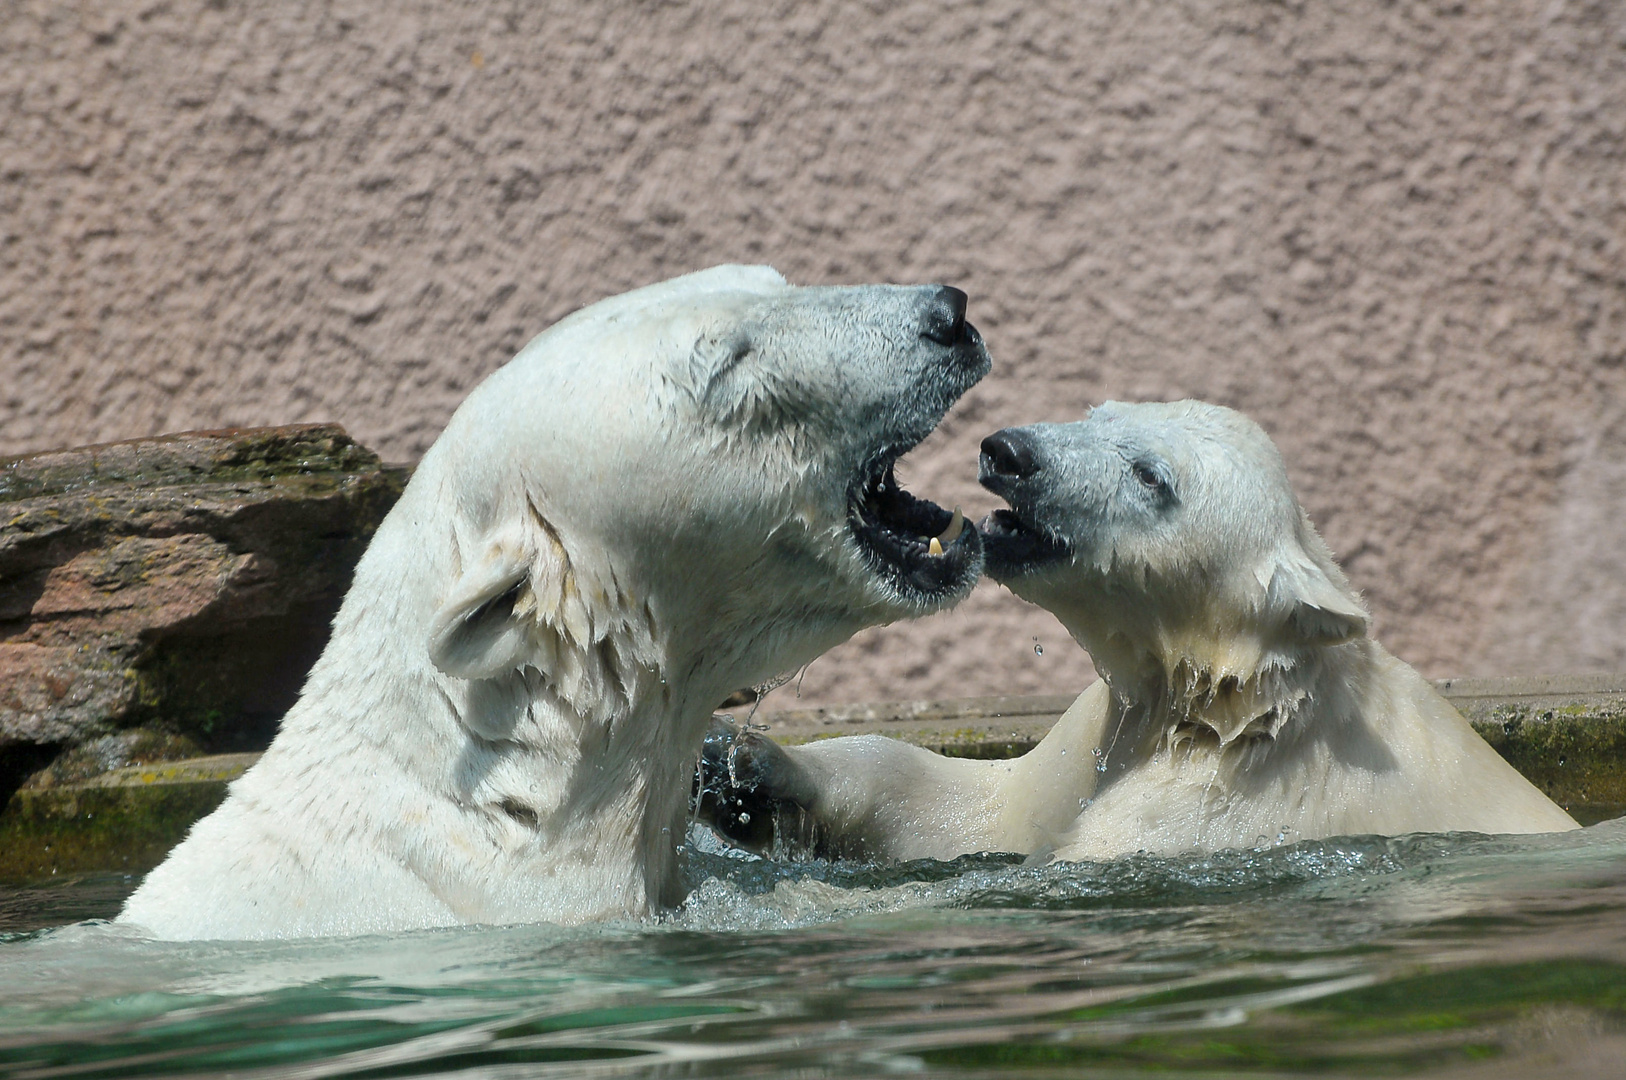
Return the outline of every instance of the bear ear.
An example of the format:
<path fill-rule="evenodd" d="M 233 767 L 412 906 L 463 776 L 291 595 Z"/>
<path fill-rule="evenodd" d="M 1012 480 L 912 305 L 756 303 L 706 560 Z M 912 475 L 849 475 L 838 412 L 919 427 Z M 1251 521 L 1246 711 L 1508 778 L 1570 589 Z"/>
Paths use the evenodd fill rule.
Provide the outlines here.
<path fill-rule="evenodd" d="M 431 621 L 428 648 L 432 663 L 443 673 L 463 679 L 488 679 L 523 666 L 528 646 L 527 620 L 515 612 L 528 585 L 530 566 L 521 543 L 497 541 L 488 546 L 482 559 L 466 568 Z"/>
<path fill-rule="evenodd" d="M 1365 635 L 1370 617 L 1339 574 L 1337 582 L 1325 569 L 1303 553 L 1296 551 L 1285 555 L 1276 565 L 1268 585 L 1268 608 L 1298 643 L 1315 646 L 1335 645 Z"/>
<path fill-rule="evenodd" d="M 702 370 L 703 393 L 709 397 L 721 380 L 728 378 L 735 368 L 750 356 L 756 347 L 748 327 L 734 326 L 727 331 L 705 339 L 696 345 L 694 355 Z"/>
<path fill-rule="evenodd" d="M 742 412 L 756 387 L 754 374 L 746 362 L 756 348 L 750 333 L 745 327 L 734 327 L 726 332 L 704 339 L 696 345 L 692 357 L 698 399 L 710 413 L 724 420 L 736 418 Z"/>

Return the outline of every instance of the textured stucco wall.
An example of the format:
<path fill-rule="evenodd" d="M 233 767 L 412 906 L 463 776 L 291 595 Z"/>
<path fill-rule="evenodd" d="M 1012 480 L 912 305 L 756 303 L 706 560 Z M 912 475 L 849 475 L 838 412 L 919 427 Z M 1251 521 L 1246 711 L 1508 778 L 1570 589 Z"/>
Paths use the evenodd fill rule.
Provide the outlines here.
<path fill-rule="evenodd" d="M 943 281 L 966 287 L 997 367 L 903 471 L 919 493 L 981 512 L 995 503 L 973 483 L 976 441 L 1002 424 L 1071 417 L 1102 397 L 1202 396 L 1249 410 L 1280 440 L 1305 503 L 1375 610 L 1377 631 L 1394 650 L 1434 675 L 1626 668 L 1626 254 L 1626 4 L 1565 2 L 1317 4 L 1230 2 L 583 3 L 314 0 L 10 0 L 0 21 L 0 454 L 195 427 L 335 420 L 391 460 L 413 459 L 470 387 L 549 321 L 598 296 L 719 261 L 769 261 L 798 282 Z M 986 586 L 956 613 L 864 635 L 809 669 L 803 699 L 828 700 L 1059 690 L 1082 684 L 1088 664 L 1051 619 Z"/>

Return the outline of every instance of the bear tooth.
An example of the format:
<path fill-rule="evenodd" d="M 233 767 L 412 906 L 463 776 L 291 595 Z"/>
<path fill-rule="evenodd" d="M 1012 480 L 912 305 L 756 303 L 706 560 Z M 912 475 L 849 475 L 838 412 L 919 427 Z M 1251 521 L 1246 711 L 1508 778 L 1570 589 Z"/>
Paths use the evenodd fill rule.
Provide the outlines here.
<path fill-rule="evenodd" d="M 942 555 L 944 550 L 942 545 L 937 537 L 933 537 L 929 539 L 928 549 L 928 553 L 933 556 L 938 556 Z"/>
<path fill-rule="evenodd" d="M 958 538 L 963 530 L 965 518 L 960 507 L 956 506 L 949 524 L 942 534 L 934 539 L 934 543 L 940 543 L 945 546 L 954 543 Z"/>

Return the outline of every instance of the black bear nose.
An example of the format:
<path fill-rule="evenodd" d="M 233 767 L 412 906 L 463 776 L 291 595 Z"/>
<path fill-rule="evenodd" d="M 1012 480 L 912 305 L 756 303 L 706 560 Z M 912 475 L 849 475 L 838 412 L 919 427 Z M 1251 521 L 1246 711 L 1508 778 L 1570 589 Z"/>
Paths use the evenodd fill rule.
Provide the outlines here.
<path fill-rule="evenodd" d="M 936 295 L 929 301 L 922 323 L 921 336 L 941 345 L 950 346 L 963 342 L 966 338 L 965 314 L 967 309 L 968 295 L 955 287 L 940 286 Z"/>
<path fill-rule="evenodd" d="M 992 476 L 1012 480 L 1024 479 L 1039 471 L 1040 467 L 1036 445 L 1031 434 L 1020 428 L 1006 428 L 986 437 L 981 444 L 981 470 L 985 478 Z"/>

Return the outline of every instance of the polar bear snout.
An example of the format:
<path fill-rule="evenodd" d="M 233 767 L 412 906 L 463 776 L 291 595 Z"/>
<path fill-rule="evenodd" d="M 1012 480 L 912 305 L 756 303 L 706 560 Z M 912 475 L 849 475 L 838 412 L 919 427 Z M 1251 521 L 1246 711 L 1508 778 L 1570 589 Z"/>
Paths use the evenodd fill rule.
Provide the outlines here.
<path fill-rule="evenodd" d="M 949 347 L 980 344 L 980 335 L 964 320 L 969 299 L 965 292 L 954 287 L 940 286 L 936 295 L 928 304 L 922 318 L 921 336 L 937 344 Z"/>
<path fill-rule="evenodd" d="M 1028 478 L 1042 468 L 1038 448 L 1031 433 L 1022 428 L 1006 428 L 982 440 L 979 467 L 979 482 L 998 494 L 1000 488 L 1012 482 Z"/>
<path fill-rule="evenodd" d="M 908 492 L 897 481 L 895 463 L 934 430 L 952 404 L 990 369 L 991 359 L 979 333 L 966 319 L 968 294 L 947 285 L 861 287 L 811 295 L 817 300 L 825 297 L 852 313 L 844 318 L 884 329 L 879 337 L 867 329 L 855 342 L 857 355 L 872 341 L 885 347 L 872 366 L 868 390 L 853 376 L 856 364 L 843 368 L 839 397 L 851 402 L 856 395 L 868 395 L 871 405 L 851 409 L 849 414 L 879 422 L 849 425 L 838 437 L 857 458 L 848 458 L 847 532 L 871 579 L 900 614 L 919 615 L 964 598 L 982 574 L 981 537 L 957 508 L 952 511 Z M 900 336 L 885 332 L 886 322 L 900 318 Z"/>
<path fill-rule="evenodd" d="M 1005 499 L 1012 508 L 995 511 L 978 524 L 983 536 L 986 574 L 1003 583 L 1038 568 L 1070 558 L 1071 546 L 1043 517 L 1047 502 L 1045 488 L 1045 455 L 1038 436 L 1033 428 L 1005 428 L 982 440 L 978 479 L 984 488 Z"/>
<path fill-rule="evenodd" d="M 945 368 L 955 383 L 966 377 L 974 381 L 988 372 L 990 361 L 982 337 L 975 327 L 965 319 L 969 297 L 963 290 L 948 286 L 930 287 L 919 314 L 919 339 L 930 344 L 932 353 L 947 349 L 947 355 L 936 362 L 941 370 Z"/>

